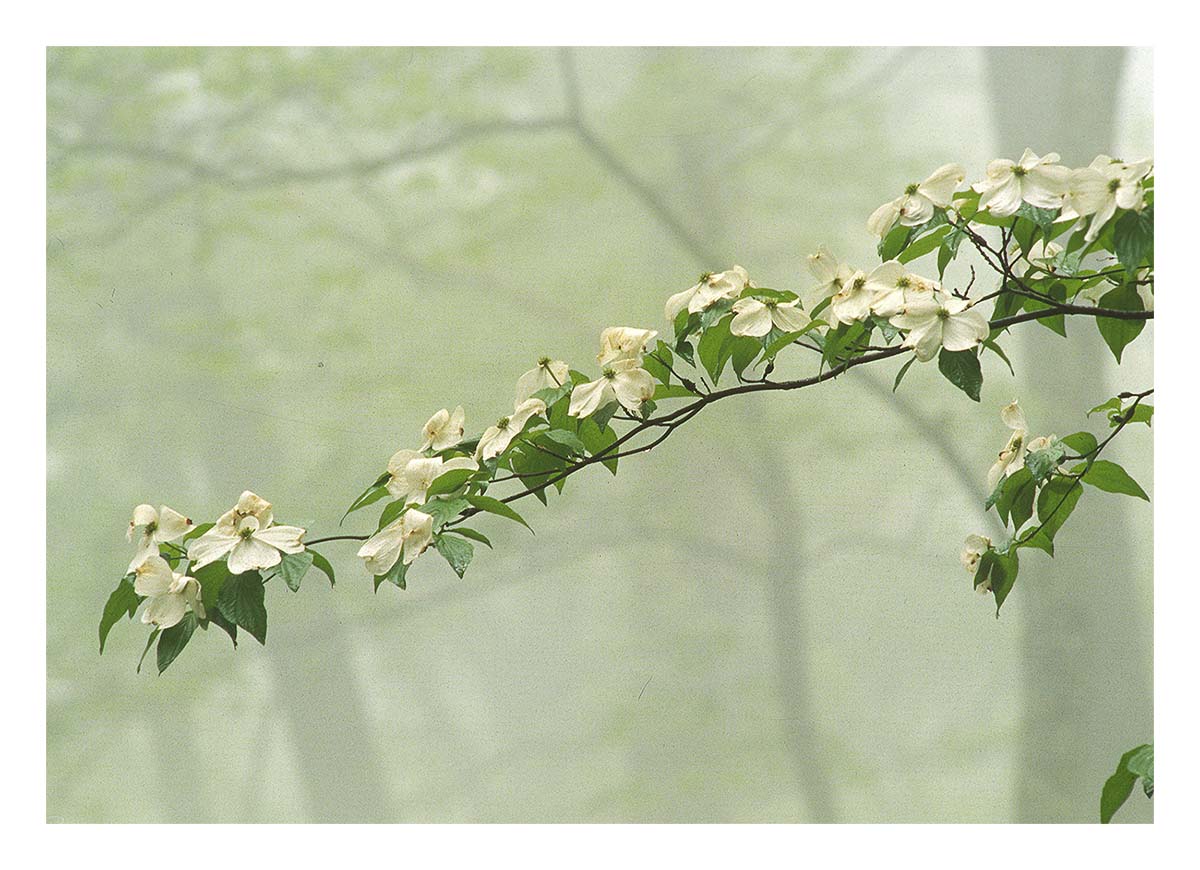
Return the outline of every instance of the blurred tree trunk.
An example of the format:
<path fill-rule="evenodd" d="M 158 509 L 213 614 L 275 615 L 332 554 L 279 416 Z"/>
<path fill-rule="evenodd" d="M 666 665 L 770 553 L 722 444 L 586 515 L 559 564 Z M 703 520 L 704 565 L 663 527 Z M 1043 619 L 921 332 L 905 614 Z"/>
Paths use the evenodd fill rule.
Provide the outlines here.
<path fill-rule="evenodd" d="M 1152 738 L 1152 631 L 1144 597 L 1150 570 L 1130 553 L 1131 518 L 1127 511 L 1145 508 L 1117 498 L 1094 495 L 1085 500 L 1079 522 L 1068 525 L 1053 563 L 1036 553 L 1026 558 L 1019 584 L 1022 622 L 1023 708 L 1018 753 L 1016 819 L 1025 822 L 1097 822 L 1100 787 L 1122 751 Z M 1086 165 L 1098 152 L 1114 153 L 1118 94 L 1126 51 L 1120 48 L 995 48 L 985 50 L 985 71 L 996 127 L 997 156 L 1017 157 L 1026 146 L 1041 154 L 1057 150 L 1068 165 Z M 1146 388 L 1127 367 L 1116 372 L 1108 352 L 1088 324 L 1069 323 L 1069 341 L 1044 330 L 1026 331 L 1015 343 L 1026 362 L 1043 361 L 1024 370 L 1028 414 L 1037 435 L 1081 429 L 1086 409 L 1121 390 Z M 1131 802 L 1126 819 L 1150 817 L 1148 801 Z"/>

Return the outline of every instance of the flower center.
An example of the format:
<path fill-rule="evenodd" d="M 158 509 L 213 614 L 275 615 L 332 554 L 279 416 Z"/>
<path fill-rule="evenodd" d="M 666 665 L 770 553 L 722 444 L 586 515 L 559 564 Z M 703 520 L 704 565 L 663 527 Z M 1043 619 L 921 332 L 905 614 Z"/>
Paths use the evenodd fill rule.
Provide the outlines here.
<path fill-rule="evenodd" d="M 773 310 L 777 308 L 779 303 L 775 300 L 769 300 L 764 303 L 768 309 Z"/>
<path fill-rule="evenodd" d="M 937 318 L 941 320 L 947 320 L 951 316 L 949 311 L 944 307 L 938 307 L 936 314 Z"/>
<path fill-rule="evenodd" d="M 158 525 L 157 521 L 152 521 L 146 525 L 145 530 L 145 536 L 151 536 L 157 531 Z"/>
<path fill-rule="evenodd" d="M 610 367 L 605 367 L 602 371 L 602 375 L 605 379 L 614 380 L 616 372 Z"/>
<path fill-rule="evenodd" d="M 1116 193 L 1119 188 L 1121 184 L 1121 180 L 1118 178 L 1113 178 L 1108 183 L 1108 190 L 1112 193 Z"/>
<path fill-rule="evenodd" d="M 500 418 L 497 422 L 497 427 L 502 430 L 507 428 L 510 422 L 510 418 L 506 416 Z"/>
<path fill-rule="evenodd" d="M 1028 171 L 1025 167 L 1018 165 L 1013 167 L 1013 174 L 1018 178 L 1022 177 L 1026 175 Z"/>
<path fill-rule="evenodd" d="M 538 359 L 538 365 L 541 367 L 548 367 L 549 363 L 551 362 L 551 358 L 547 356 L 543 356 Z"/>
<path fill-rule="evenodd" d="M 711 272 L 703 272 L 700 277 L 698 283 L 703 284 L 709 283 L 713 277 Z"/>
<path fill-rule="evenodd" d="M 854 290 L 859 290 L 863 288 L 866 284 L 866 280 L 863 276 L 855 279 L 852 285 Z"/>
<path fill-rule="evenodd" d="M 906 195 L 911 195 L 916 194 L 919 188 L 919 183 L 911 183 L 906 187 L 904 191 Z"/>
<path fill-rule="evenodd" d="M 911 283 L 910 279 L 906 276 L 901 276 L 896 282 L 895 287 L 902 289 L 906 289 L 910 287 Z"/>
<path fill-rule="evenodd" d="M 239 536 L 244 539 L 248 539 L 254 534 L 254 529 L 249 526 L 246 526 L 239 529 L 238 532 Z"/>

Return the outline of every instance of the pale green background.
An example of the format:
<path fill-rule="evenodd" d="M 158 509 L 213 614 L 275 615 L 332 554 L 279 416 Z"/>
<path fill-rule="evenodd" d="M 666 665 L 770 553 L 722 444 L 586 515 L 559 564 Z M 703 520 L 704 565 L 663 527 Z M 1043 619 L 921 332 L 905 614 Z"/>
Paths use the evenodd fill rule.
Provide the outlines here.
<path fill-rule="evenodd" d="M 1122 751 L 1151 738 L 1151 508 L 1090 491 L 1061 537 L 1057 561 L 1033 552 L 999 621 L 956 562 L 963 536 L 991 528 L 981 509 L 985 470 L 1006 436 L 997 408 L 1019 395 L 1037 435 L 1083 428 L 1082 412 L 1117 391 L 1151 386 L 1151 327 L 1117 370 L 1089 322 L 1071 322 L 1072 345 L 1033 325 L 1008 343 L 1017 379 L 989 354 L 982 405 L 947 386 L 933 366 L 915 367 L 893 398 L 893 362 L 808 391 L 721 402 L 614 479 L 600 468 L 579 476 L 548 509 L 526 507 L 538 535 L 499 520 L 481 523 L 498 548 L 481 552 L 462 583 L 438 557 L 420 560 L 405 592 L 372 586 L 348 543 L 325 546 L 340 574 L 335 591 L 314 573 L 298 595 L 269 584 L 269 646 L 202 632 L 163 677 L 133 671 L 147 632 L 140 624 L 118 624 L 103 659 L 95 654 L 98 613 L 130 556 L 123 532 L 132 506 L 146 500 L 212 519 L 248 487 L 272 501 L 283 520 L 329 534 L 346 505 L 437 408 L 462 403 L 476 431 L 510 408 L 512 383 L 543 352 L 590 370 L 600 327 L 616 324 L 662 327 L 662 301 L 706 270 L 741 263 L 762 286 L 809 287 L 804 256 L 822 243 L 860 264 L 874 261 L 864 219 L 874 207 L 943 162 L 961 159 L 977 177 L 990 157 L 1056 149 L 1076 165 L 1105 150 L 1136 158 L 1152 153 L 1150 53 L 1136 50 L 687 50 L 50 50 L 48 57 L 48 817 L 54 821 L 1095 821 L 1100 787 Z M 1139 427 L 1110 449 L 1149 488 L 1151 434 Z M 1150 803 L 1136 793 L 1120 820 L 1150 820 Z M 347 523 L 365 531 L 374 513 Z"/>

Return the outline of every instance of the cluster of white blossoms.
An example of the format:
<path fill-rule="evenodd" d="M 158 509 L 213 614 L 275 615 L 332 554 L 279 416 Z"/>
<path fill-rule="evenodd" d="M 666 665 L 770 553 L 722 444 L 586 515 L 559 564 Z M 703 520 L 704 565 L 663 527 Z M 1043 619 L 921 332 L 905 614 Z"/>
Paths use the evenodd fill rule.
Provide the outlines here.
<path fill-rule="evenodd" d="M 1142 182 L 1153 170 L 1153 161 L 1148 159 L 1130 163 L 1100 154 L 1086 167 L 1073 169 L 1061 164 L 1057 152 L 1039 156 L 1027 147 L 1019 160 L 995 159 L 987 165 L 984 179 L 970 184 L 970 189 L 979 194 L 978 209 L 997 217 L 1014 216 L 1024 203 L 1039 209 L 1060 211 L 1060 219 L 1092 219 L 1084 239 L 1091 243 L 1118 208 L 1138 211 L 1145 205 Z M 933 218 L 935 208 L 952 210 L 956 194 L 965 181 L 965 171 L 960 164 L 948 164 L 939 168 L 923 182 L 910 184 L 901 196 L 879 207 L 867 221 L 868 230 L 882 239 L 898 224 L 915 228 Z"/>
<path fill-rule="evenodd" d="M 387 465 L 386 490 L 407 508 L 399 517 L 367 539 L 357 553 L 368 570 L 375 575 L 386 574 L 402 557 L 405 565 L 415 560 L 432 542 L 432 516 L 411 507 L 425 504 L 431 485 L 446 473 L 457 470 L 475 471 L 479 468 L 479 461 L 464 450 L 454 450 L 463 440 L 465 432 L 465 410 L 459 405 L 452 412 L 444 408 L 435 413 L 422 428 L 422 441 L 419 450 L 401 449 L 392 456 Z M 498 427 L 492 427 L 485 435 L 492 446 L 499 443 L 496 433 L 498 428 L 509 429 L 510 420 L 506 417 Z M 478 455 L 485 450 L 484 439 L 480 438 Z"/>
<path fill-rule="evenodd" d="M 821 284 L 806 296 L 816 306 L 828 299 L 829 319 L 835 323 L 848 324 L 874 316 L 886 320 L 895 328 L 907 333 L 902 346 L 912 348 L 918 361 L 930 361 L 941 348 L 954 352 L 971 349 L 989 336 L 988 320 L 967 299 L 944 293 L 939 282 L 911 272 L 897 260 L 886 261 L 868 273 L 842 264 L 826 248 L 822 247 L 808 258 L 810 270 Z"/>
<path fill-rule="evenodd" d="M 134 575 L 134 591 L 148 601 L 141 620 L 162 629 L 178 624 L 191 609 L 203 620 L 205 613 L 199 597 L 201 588 L 198 580 L 188 574 L 225 557 L 231 575 L 273 567 L 280 563 L 284 554 L 302 553 L 304 528 L 274 524 L 272 505 L 252 492 L 244 491 L 236 505 L 224 514 L 203 534 L 186 542 L 186 547 L 175 544 L 196 527 L 192 520 L 164 505 L 157 511 L 149 504 L 140 504 L 134 510 L 126 535 L 137 547 L 128 571 Z M 174 557 L 188 559 L 187 570 L 176 573 L 161 554 L 160 545 L 167 545 Z"/>
<path fill-rule="evenodd" d="M 1000 409 L 1001 420 L 1012 432 L 988 471 L 986 478 L 988 491 L 992 492 L 1003 479 L 1012 475 L 1024 467 L 1027 455 L 1050 447 L 1058 438 L 1053 434 L 1029 439 L 1029 428 L 1026 417 L 1016 399 Z M 982 557 L 992 546 L 991 540 L 985 536 L 973 534 L 967 537 L 960 555 L 961 564 L 969 573 L 974 574 Z M 981 594 L 990 591 L 990 583 L 986 581 L 976 588 Z"/>
<path fill-rule="evenodd" d="M 609 327 L 601 333 L 601 349 L 596 361 L 602 366 L 601 375 L 598 379 L 576 385 L 572 390 L 568 412 L 572 417 L 587 417 L 615 402 L 630 412 L 638 412 L 644 403 L 653 397 L 655 390 L 654 378 L 642 366 L 643 356 L 649 343 L 658 335 L 657 331 L 627 327 Z"/>

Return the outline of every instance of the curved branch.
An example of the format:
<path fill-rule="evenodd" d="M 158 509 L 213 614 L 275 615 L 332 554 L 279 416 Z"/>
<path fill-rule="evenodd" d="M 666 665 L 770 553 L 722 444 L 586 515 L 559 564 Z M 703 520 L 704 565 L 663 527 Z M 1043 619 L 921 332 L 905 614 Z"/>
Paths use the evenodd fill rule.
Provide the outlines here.
<path fill-rule="evenodd" d="M 583 458 L 553 475 L 540 474 L 547 479 L 499 500 L 506 504 L 534 495 L 592 465 L 644 453 L 663 443 L 678 427 L 691 420 L 709 405 L 730 397 L 766 391 L 790 391 L 810 387 L 836 378 L 853 368 L 891 358 L 910 351 L 901 344 L 852 358 L 812 376 L 784 381 L 753 381 L 713 391 L 699 396 L 689 404 L 663 415 L 644 419 L 605 448 Z M 990 321 L 991 329 L 1004 329 L 1022 323 L 1060 315 L 1073 315 L 1147 321 L 1154 318 L 1154 311 L 1130 311 L 1062 304 L 1043 310 L 1023 313 Z M 625 445 L 652 428 L 664 429 L 653 440 L 643 445 L 624 450 Z M 310 545 L 335 540 L 366 540 L 369 535 L 341 535 L 312 540 Z M 450 528 L 481 512 L 477 507 L 466 508 L 456 519 L 445 525 Z"/>

